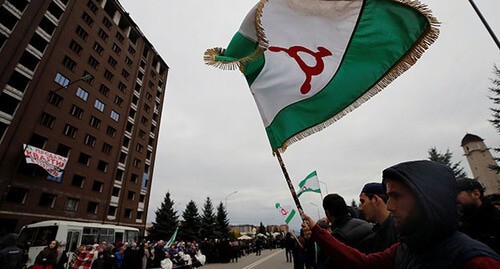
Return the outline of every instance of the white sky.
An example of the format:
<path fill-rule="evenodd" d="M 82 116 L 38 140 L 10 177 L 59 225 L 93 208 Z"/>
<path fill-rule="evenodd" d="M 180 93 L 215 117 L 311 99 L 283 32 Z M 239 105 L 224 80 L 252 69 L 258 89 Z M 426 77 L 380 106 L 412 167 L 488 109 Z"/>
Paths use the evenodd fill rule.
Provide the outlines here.
<path fill-rule="evenodd" d="M 207 48 L 226 47 L 244 17 L 257 0 L 186 0 L 182 1 L 160 0 L 120 0 L 123 6 L 170 67 L 160 131 L 148 216 L 148 222 L 154 221 L 155 213 L 168 190 L 180 216 L 190 200 L 194 200 L 201 212 L 206 197 L 210 197 L 215 206 L 220 202 L 226 203 L 231 224 L 282 224 L 283 220 L 274 207 L 275 202 L 293 205 L 292 200 L 279 165 L 271 150 L 259 113 L 242 74 L 237 71 L 226 71 L 206 66 L 203 61 L 203 53 Z M 364 183 L 381 180 L 381 170 L 406 160 L 427 159 L 429 148 L 434 147 L 443 152 L 448 149 L 454 153 L 454 162 L 460 162 L 471 176 L 460 142 L 466 133 L 475 134 L 483 138 L 488 147 L 499 147 L 500 136 L 488 121 L 493 103 L 488 99 L 494 63 L 500 67 L 500 51 L 467 0 L 422 0 L 442 23 L 440 37 L 423 56 L 419 62 L 380 93 L 354 111 L 324 130 L 290 146 L 282 156 L 295 186 L 312 171 L 317 170 L 323 192 L 340 193 L 348 203 L 357 197 Z M 500 0 L 474 0 L 499 38 L 500 36 Z M 313 217 L 323 213 L 320 195 L 308 193 L 301 196 L 301 203 L 306 212 Z M 292 227 L 300 222 L 297 217 Z"/>

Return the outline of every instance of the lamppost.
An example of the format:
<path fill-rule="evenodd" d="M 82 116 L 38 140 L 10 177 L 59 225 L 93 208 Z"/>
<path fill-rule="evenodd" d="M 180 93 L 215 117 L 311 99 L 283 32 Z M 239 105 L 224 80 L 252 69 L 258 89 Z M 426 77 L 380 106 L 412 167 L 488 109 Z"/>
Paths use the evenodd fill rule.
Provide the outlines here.
<path fill-rule="evenodd" d="M 310 204 L 315 206 L 317 208 L 318 220 L 320 219 L 320 215 L 319 206 L 316 204 L 312 202 L 310 202 Z"/>
<path fill-rule="evenodd" d="M 225 207 L 227 211 L 227 201 L 228 197 L 238 192 L 236 189 L 235 191 L 234 191 L 231 193 L 227 195 L 226 194 L 225 201 Z"/>

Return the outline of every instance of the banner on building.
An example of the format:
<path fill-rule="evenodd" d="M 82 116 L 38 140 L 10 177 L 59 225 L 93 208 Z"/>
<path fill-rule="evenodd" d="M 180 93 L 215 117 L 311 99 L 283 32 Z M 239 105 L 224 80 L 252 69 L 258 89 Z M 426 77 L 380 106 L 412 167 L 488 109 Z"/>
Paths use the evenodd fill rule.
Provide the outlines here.
<path fill-rule="evenodd" d="M 41 167 L 48 172 L 48 174 L 55 178 L 61 177 L 68 160 L 68 158 L 40 149 L 36 147 L 25 144 L 23 144 L 24 150 L 24 154 L 26 158 L 26 163 L 31 164 L 35 164 Z"/>

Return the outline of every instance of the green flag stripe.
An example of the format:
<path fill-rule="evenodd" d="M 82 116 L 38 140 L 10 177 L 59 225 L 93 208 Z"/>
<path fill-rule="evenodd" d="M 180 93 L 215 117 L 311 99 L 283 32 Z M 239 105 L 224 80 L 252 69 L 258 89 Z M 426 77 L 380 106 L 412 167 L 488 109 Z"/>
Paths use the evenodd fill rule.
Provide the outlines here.
<path fill-rule="evenodd" d="M 412 47 L 415 42 L 419 39 L 429 26 L 427 19 L 416 10 L 407 6 L 392 1 L 366 0 L 355 31 L 337 73 L 329 84 L 320 92 L 312 97 L 293 104 L 280 111 L 271 124 L 266 129 L 273 150 L 279 148 L 291 137 L 314 126 L 329 120 L 333 116 L 347 109 L 361 96 L 374 86 Z M 393 18 L 393 13 L 400 14 L 397 18 Z M 386 54 L 388 51 L 394 52 L 390 55 Z"/>
<path fill-rule="evenodd" d="M 295 211 L 296 210 L 292 209 L 289 214 L 285 221 L 287 225 L 289 223 L 294 216 L 295 215 Z"/>

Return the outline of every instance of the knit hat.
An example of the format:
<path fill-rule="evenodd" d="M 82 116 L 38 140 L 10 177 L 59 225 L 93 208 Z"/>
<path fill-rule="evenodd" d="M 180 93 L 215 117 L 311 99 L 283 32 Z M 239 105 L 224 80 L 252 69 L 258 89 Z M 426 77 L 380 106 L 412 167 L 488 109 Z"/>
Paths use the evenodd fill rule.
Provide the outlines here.
<path fill-rule="evenodd" d="M 381 195 L 386 193 L 382 184 L 381 183 L 373 182 L 371 183 L 369 183 L 365 184 L 361 192 L 362 193 L 364 193 L 368 195 Z"/>

